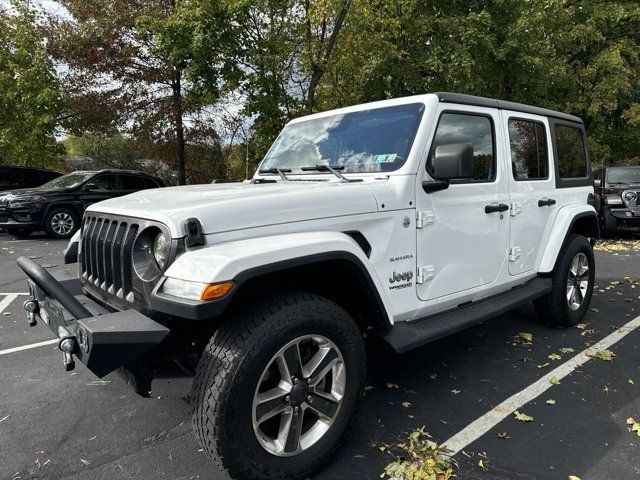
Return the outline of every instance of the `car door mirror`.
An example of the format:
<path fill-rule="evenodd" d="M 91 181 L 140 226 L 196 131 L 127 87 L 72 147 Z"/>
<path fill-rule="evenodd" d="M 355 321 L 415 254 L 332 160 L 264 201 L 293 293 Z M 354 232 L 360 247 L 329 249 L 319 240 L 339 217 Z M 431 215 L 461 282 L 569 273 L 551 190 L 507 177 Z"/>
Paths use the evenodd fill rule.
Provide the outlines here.
<path fill-rule="evenodd" d="M 88 182 L 83 188 L 84 191 L 95 191 L 100 190 L 99 186 L 94 182 Z"/>
<path fill-rule="evenodd" d="M 454 179 L 466 179 L 473 178 L 473 161 L 474 157 L 473 146 L 470 144 L 447 144 L 436 147 L 431 162 L 431 174 L 435 181 L 423 181 L 423 189 L 428 193 L 448 188 L 450 181 Z"/>

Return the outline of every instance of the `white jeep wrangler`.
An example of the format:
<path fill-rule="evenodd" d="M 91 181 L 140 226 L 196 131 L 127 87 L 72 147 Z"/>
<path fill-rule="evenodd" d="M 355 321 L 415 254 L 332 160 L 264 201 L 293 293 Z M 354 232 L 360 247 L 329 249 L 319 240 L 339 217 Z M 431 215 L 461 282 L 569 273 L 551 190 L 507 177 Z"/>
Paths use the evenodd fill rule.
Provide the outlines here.
<path fill-rule="evenodd" d="M 23 256 L 18 262 L 29 278 L 31 299 L 24 303 L 31 325 L 42 319 L 58 337 L 68 370 L 77 358 L 100 378 L 117 369 L 143 395 L 151 390 L 150 362 L 159 357 L 197 358 L 192 394 L 194 432 L 205 452 L 237 479 L 301 479 L 320 466 L 338 446 L 354 415 L 365 382 L 366 362 L 363 336 L 379 335 L 399 353 L 421 346 L 532 300 L 544 323 L 563 326 L 576 325 L 588 309 L 594 282 L 593 240 L 599 235 L 584 125 L 579 118 L 554 111 L 490 99 L 447 93 L 438 93 L 361 105 L 295 119 L 284 128 L 250 182 L 147 190 L 90 206 L 84 216 L 81 231 L 72 241 L 66 255 L 78 265 L 78 279 L 50 273 Z"/>

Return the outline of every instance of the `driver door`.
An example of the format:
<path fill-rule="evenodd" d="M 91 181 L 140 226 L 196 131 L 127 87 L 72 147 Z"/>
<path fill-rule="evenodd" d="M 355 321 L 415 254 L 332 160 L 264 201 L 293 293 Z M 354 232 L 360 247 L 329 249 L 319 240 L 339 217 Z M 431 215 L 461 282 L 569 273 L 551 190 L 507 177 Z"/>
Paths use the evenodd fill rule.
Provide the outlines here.
<path fill-rule="evenodd" d="M 437 119 L 437 125 L 429 153 L 432 159 L 436 146 L 451 144 L 470 144 L 473 148 L 473 179 L 451 180 L 449 188 L 425 194 L 420 181 L 417 186 L 416 201 L 418 220 L 417 239 L 417 293 L 420 300 L 457 301 L 496 281 L 508 256 L 509 220 L 509 200 L 504 164 L 505 160 L 500 115 L 498 111 L 488 108 L 440 104 Z M 421 175 L 424 180 L 433 179 L 428 173 L 430 159 Z"/>

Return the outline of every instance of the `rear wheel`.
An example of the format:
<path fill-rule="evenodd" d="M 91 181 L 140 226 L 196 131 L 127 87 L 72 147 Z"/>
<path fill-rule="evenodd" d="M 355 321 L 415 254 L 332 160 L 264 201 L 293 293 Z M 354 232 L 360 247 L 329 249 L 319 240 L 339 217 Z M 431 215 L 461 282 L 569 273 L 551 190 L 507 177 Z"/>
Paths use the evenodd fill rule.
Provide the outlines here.
<path fill-rule="evenodd" d="M 593 251 L 590 242 L 586 237 L 575 234 L 570 234 L 562 251 L 552 275 L 553 290 L 543 297 L 534 301 L 534 307 L 539 317 L 542 322 L 565 327 L 574 326 L 581 321 L 588 309 L 592 295 L 595 276 L 595 263 Z"/>
<path fill-rule="evenodd" d="M 33 230 L 26 228 L 6 228 L 7 233 L 16 237 L 21 238 L 26 238 L 30 236 L 33 232 Z"/>
<path fill-rule="evenodd" d="M 71 237 L 78 228 L 78 223 L 77 216 L 72 210 L 65 208 L 53 208 L 47 215 L 45 222 L 45 229 L 47 234 L 55 238 L 66 239 Z"/>
<path fill-rule="evenodd" d="M 192 418 L 197 439 L 208 455 L 235 479 L 303 479 L 320 467 L 339 445 L 352 420 L 363 388 L 365 376 L 365 354 L 362 336 L 355 323 L 343 309 L 327 299 L 306 293 L 293 292 L 266 299 L 227 319 L 211 339 L 198 366 L 192 393 Z"/>

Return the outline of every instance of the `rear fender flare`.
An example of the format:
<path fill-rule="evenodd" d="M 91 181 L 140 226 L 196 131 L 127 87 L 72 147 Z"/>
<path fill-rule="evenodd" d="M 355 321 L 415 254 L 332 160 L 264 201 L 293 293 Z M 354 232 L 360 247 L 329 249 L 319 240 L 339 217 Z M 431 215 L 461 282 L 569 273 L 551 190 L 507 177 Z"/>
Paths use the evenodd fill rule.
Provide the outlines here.
<path fill-rule="evenodd" d="M 589 205 L 572 205 L 560 208 L 556 216 L 538 268 L 539 273 L 549 273 L 554 270 L 558 257 L 569 234 L 574 232 L 579 224 L 580 226 L 580 233 L 590 238 L 595 239 L 599 237 L 599 227 L 597 213 L 593 206 Z"/>

